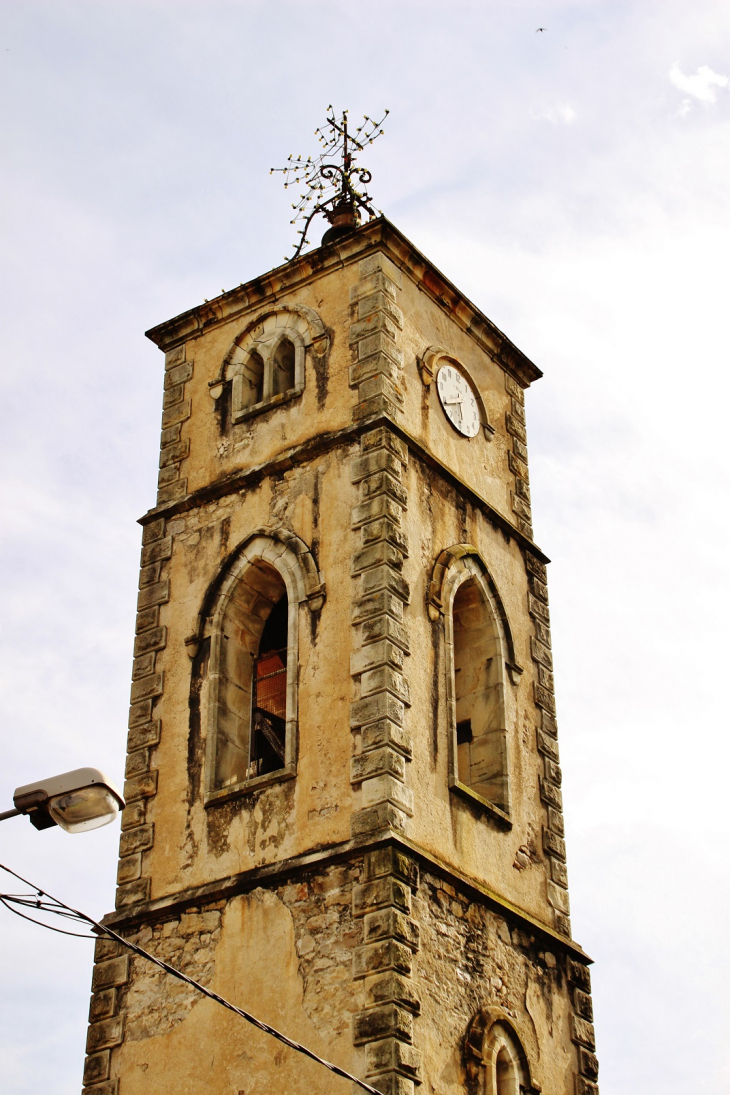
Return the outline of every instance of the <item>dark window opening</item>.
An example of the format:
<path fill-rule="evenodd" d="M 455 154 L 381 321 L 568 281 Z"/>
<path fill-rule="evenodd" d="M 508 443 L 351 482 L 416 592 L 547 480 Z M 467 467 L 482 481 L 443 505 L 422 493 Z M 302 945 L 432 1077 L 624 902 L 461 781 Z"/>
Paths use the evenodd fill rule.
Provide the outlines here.
<path fill-rule="evenodd" d="M 208 702 L 211 743 L 209 786 L 213 793 L 237 786 L 256 776 L 285 769 L 292 760 L 287 736 L 292 718 L 290 706 L 295 702 L 287 682 L 288 647 L 291 641 L 288 631 L 288 604 L 285 584 L 280 574 L 268 563 L 256 559 L 239 577 L 233 586 L 220 622 L 220 634 L 213 636 Z"/>
<path fill-rule="evenodd" d="M 252 351 L 249 356 L 244 373 L 250 389 L 249 405 L 255 405 L 263 400 L 264 378 L 264 366 L 263 359 L 257 351 Z"/>
<path fill-rule="evenodd" d="M 273 772 L 285 766 L 286 760 L 287 645 L 288 619 L 288 601 L 285 593 L 271 611 L 264 627 L 259 646 L 259 652 L 254 661 L 252 708 L 252 727 L 249 778 Z"/>
<path fill-rule="evenodd" d="M 289 339 L 282 339 L 275 351 L 273 360 L 272 395 L 282 394 L 292 389 L 295 383 L 295 347 Z"/>
<path fill-rule="evenodd" d="M 471 723 L 471 719 L 467 719 L 457 723 L 456 729 L 457 737 L 457 744 L 460 745 L 472 742 L 473 738 Z"/>

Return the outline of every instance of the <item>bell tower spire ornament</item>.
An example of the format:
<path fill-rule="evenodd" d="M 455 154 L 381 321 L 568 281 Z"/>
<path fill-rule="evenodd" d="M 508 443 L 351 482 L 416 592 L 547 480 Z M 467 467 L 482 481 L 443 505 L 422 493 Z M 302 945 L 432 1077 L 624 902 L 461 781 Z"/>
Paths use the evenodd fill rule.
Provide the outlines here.
<path fill-rule="evenodd" d="M 386 109 L 382 119 L 377 122 L 365 114 L 359 127 L 352 133 L 349 127 L 348 111 L 344 110 L 338 120 L 331 104 L 328 108 L 326 125 L 314 131 L 322 147 L 318 157 L 289 156 L 284 168 L 272 168 L 270 173 L 280 172 L 284 174 L 284 188 L 297 185 L 304 187 L 298 200 L 291 205 L 295 213 L 291 224 L 303 223 L 292 259 L 298 256 L 308 241 L 308 234 L 312 219 L 321 212 L 331 224 L 321 242 L 326 243 L 360 225 L 363 212 L 367 214 L 369 219 L 379 215 L 366 188 L 372 178 L 370 170 L 356 166 L 356 156 L 383 133 L 383 125 L 389 113 Z"/>

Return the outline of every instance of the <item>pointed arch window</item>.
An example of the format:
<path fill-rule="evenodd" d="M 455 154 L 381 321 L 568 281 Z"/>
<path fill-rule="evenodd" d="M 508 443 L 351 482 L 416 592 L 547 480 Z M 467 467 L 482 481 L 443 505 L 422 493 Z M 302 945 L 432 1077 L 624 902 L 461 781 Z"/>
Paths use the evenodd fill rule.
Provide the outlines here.
<path fill-rule="evenodd" d="M 454 791 L 480 803 L 500 821 L 510 823 L 509 744 L 507 726 L 507 685 L 521 671 L 515 662 L 510 630 L 500 597 L 481 559 L 472 545 L 459 545 L 442 553 L 437 562 L 429 589 L 429 610 L 433 619 L 444 618 L 445 658 L 450 784 Z"/>
<path fill-rule="evenodd" d="M 209 682 L 209 791 L 218 793 L 273 774 L 285 775 L 289 766 L 287 721 L 292 722 L 294 713 L 287 709 L 289 677 L 295 674 L 295 665 L 289 666 L 290 628 L 289 604 L 284 580 L 274 566 L 262 560 L 257 560 L 243 571 L 231 590 L 212 636 Z"/>
<path fill-rule="evenodd" d="M 287 688 L 288 614 L 288 601 L 285 591 L 270 612 L 263 629 L 253 661 L 252 718 L 248 773 L 249 778 L 268 774 L 286 766 L 286 710 Z"/>
<path fill-rule="evenodd" d="M 512 1021 L 501 1008 L 488 1007 L 479 1011 L 470 1022 L 465 1039 L 465 1056 L 467 1071 L 474 1087 L 486 1095 L 538 1095 L 541 1089 L 535 1081 L 528 1056 Z M 534 1044 L 532 1044 L 533 1056 L 537 1056 Z"/>
<path fill-rule="evenodd" d="M 484 590 L 476 576 L 470 576 L 457 587 L 452 610 L 453 703 L 456 738 L 456 781 L 507 814 L 509 809 L 504 689 L 504 665 L 499 633 Z"/>
<path fill-rule="evenodd" d="M 284 530 L 271 534 L 255 533 L 239 547 L 210 587 L 195 633 L 186 641 L 194 662 L 190 710 L 200 710 L 206 737 L 205 803 L 214 803 L 269 783 L 292 778 L 296 773 L 297 740 L 299 613 L 304 604 L 314 613 L 321 610 L 326 592 L 310 551 L 295 534 Z"/>

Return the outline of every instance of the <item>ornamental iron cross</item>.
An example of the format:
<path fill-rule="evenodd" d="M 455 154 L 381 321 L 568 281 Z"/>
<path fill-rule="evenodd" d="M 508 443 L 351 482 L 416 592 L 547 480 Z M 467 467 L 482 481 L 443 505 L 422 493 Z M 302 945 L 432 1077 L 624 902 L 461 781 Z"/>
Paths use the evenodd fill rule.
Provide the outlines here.
<path fill-rule="evenodd" d="M 323 242 L 359 226 L 363 211 L 371 218 L 379 215 L 366 188 L 372 177 L 370 171 L 355 164 L 356 156 L 384 132 L 382 127 L 389 112 L 385 110 L 383 117 L 378 123 L 365 114 L 359 127 L 352 133 L 349 128 L 347 110 L 337 119 L 330 104 L 328 108 L 326 125 L 314 131 L 322 147 L 318 157 L 289 156 L 285 168 L 272 168 L 270 173 L 279 172 L 284 173 L 284 187 L 300 185 L 304 188 L 292 208 L 295 212 L 291 224 L 303 223 L 292 259 L 298 256 L 307 242 L 310 224 L 317 213 L 322 213 L 332 226 L 325 235 Z"/>

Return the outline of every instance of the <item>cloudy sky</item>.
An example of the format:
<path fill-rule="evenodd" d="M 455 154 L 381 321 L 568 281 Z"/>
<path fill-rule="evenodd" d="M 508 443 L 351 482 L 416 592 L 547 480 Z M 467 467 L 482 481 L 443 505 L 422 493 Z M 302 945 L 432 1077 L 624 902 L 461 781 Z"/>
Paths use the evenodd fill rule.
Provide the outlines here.
<path fill-rule="evenodd" d="M 14 785 L 90 762 L 122 775 L 139 542 L 138 516 L 154 503 L 161 390 L 161 358 L 143 330 L 280 263 L 292 243 L 287 197 L 268 169 L 294 151 L 310 152 L 328 102 L 360 114 L 390 108 L 387 134 L 371 151 L 375 199 L 384 212 L 536 362 L 546 375 L 527 395 L 536 538 L 549 555 L 574 933 L 592 956 L 602 1095 L 730 1093 L 727 919 L 728 873 L 727 565 L 728 267 L 730 263 L 730 6 L 717 0 L 529 0 L 341 2 L 0 0 L 2 315 L 0 427 L 2 483 L 0 810 L 10 805 Z M 80 1085 L 92 947 L 20 922 L 1 910 L 0 1071 L 7 1092 L 75 1095 Z M 13 819 L 0 829 L 0 860 L 98 916 L 112 905 L 117 829 L 73 837 Z"/>

